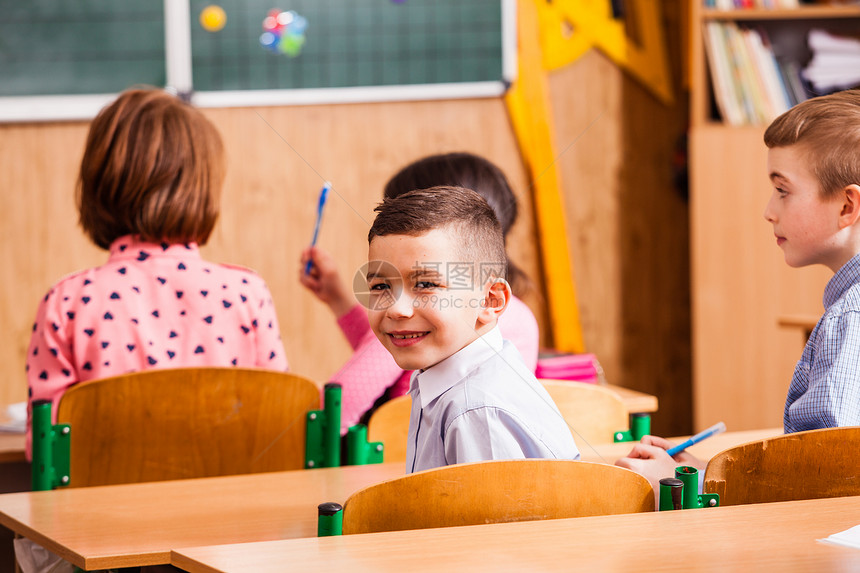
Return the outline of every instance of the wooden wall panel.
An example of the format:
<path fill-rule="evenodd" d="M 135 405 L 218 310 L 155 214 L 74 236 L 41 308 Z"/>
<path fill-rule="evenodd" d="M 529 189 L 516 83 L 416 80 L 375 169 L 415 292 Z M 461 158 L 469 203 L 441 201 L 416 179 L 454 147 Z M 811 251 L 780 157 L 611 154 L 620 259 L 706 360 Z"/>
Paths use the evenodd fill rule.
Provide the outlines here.
<path fill-rule="evenodd" d="M 684 105 L 664 106 L 597 51 L 592 51 L 570 66 L 552 74 L 551 85 L 558 163 L 564 188 L 569 242 L 575 271 L 586 349 L 597 354 L 610 382 L 659 396 L 660 410 L 652 419 L 652 431 L 664 435 L 688 434 L 692 425 L 691 373 L 689 335 L 689 267 L 687 202 L 674 183 L 673 154 L 684 132 Z"/>
<path fill-rule="evenodd" d="M 621 368 L 622 338 L 618 335 L 622 330 L 620 296 L 621 260 L 618 256 L 619 240 L 617 184 L 623 157 L 623 146 L 618 122 L 621 116 L 621 74 L 615 66 L 598 52 L 591 51 L 574 64 L 551 74 L 550 81 L 553 114 L 555 118 L 557 164 L 564 189 L 566 214 L 568 229 L 567 238 L 572 256 L 586 351 L 596 353 L 610 382 L 624 385 Z"/>
<path fill-rule="evenodd" d="M 228 173 L 223 197 L 222 216 L 203 255 L 212 260 L 245 265 L 258 271 L 268 282 L 277 305 L 287 354 L 293 370 L 324 382 L 349 355 L 349 349 L 328 311 L 297 283 L 299 250 L 310 241 L 321 177 L 335 183 L 320 234 L 320 245 L 331 251 L 348 281 L 366 258 L 366 234 L 386 179 L 399 167 L 426 154 L 462 150 L 483 154 L 503 168 L 520 197 L 522 213 L 509 241 L 511 255 L 536 281 L 536 289 L 526 299 L 542 324 L 546 324 L 534 237 L 533 216 L 525 174 L 502 101 L 495 99 L 472 100 L 278 108 L 248 108 L 205 110 L 223 135 L 228 157 Z M 72 193 L 88 125 L 84 123 L 0 125 L 0 189 L 4 190 L 0 221 L 4 284 L 0 296 L 0 321 L 4 326 L 0 348 L 0 406 L 26 399 L 24 357 L 38 300 L 62 275 L 105 261 L 106 254 L 89 244 L 78 227 Z"/>
<path fill-rule="evenodd" d="M 800 357 L 805 340 L 800 329 L 779 327 L 778 318 L 789 315 L 820 315 L 823 311 L 822 297 L 825 284 L 832 274 L 823 266 L 794 269 L 787 266 L 763 213 L 772 189 L 766 173 L 767 150 L 762 141 L 763 128 L 727 129 L 721 126 L 703 126 L 695 129 L 691 142 L 691 164 L 696 168 L 692 171 L 691 224 L 694 380 L 695 425 L 699 430 L 722 419 L 731 431 L 781 426 L 785 399 L 795 364 Z"/>

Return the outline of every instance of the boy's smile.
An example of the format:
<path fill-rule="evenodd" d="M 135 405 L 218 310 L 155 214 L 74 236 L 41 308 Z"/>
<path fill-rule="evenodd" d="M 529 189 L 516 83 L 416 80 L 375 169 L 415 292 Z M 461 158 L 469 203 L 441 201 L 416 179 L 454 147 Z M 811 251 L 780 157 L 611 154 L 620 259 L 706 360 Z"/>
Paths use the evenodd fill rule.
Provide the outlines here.
<path fill-rule="evenodd" d="M 426 369 L 449 357 L 490 330 L 496 323 L 486 310 L 487 293 L 476 272 L 453 275 L 451 270 L 457 266 L 478 267 L 472 261 L 464 261 L 464 250 L 457 247 L 458 234 L 447 228 L 432 230 L 422 235 L 390 235 L 373 237 L 369 247 L 368 286 L 372 302 L 368 314 L 371 328 L 402 369 L 407 370 Z"/>

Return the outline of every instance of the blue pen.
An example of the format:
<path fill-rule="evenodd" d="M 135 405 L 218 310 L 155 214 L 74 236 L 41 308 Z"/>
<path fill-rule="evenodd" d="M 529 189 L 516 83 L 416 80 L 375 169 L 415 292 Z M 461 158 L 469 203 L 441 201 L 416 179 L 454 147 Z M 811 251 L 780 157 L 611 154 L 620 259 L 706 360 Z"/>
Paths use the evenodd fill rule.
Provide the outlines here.
<path fill-rule="evenodd" d="M 689 447 L 705 439 L 714 435 L 725 431 L 726 427 L 724 422 L 718 422 L 718 423 L 709 428 L 698 433 L 682 443 L 667 450 L 667 452 L 671 457 L 685 450 Z"/>
<path fill-rule="evenodd" d="M 312 239 L 311 246 L 315 246 L 317 242 L 322 216 L 328 193 L 331 188 L 331 183 L 326 180 L 321 190 L 319 198 L 316 221 Z M 308 259 L 305 269 L 305 274 L 309 274 L 312 267 L 312 261 Z"/>

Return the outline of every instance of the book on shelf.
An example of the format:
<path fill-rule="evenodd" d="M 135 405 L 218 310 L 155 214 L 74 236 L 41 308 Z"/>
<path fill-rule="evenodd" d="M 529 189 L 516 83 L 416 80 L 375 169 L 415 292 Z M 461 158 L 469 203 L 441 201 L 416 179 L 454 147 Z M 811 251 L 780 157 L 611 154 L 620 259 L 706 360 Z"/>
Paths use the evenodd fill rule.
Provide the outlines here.
<path fill-rule="evenodd" d="M 704 27 L 704 42 L 717 106 L 724 120 L 731 125 L 767 124 L 793 105 L 792 90 L 775 56 L 765 31 L 754 28 L 742 28 L 732 21 L 707 21 Z"/>
<path fill-rule="evenodd" d="M 792 106 L 809 98 L 812 92 L 806 81 L 802 76 L 802 70 L 798 62 L 788 61 L 783 62 L 778 62 L 779 69 L 783 82 L 787 89 L 790 100 Z"/>

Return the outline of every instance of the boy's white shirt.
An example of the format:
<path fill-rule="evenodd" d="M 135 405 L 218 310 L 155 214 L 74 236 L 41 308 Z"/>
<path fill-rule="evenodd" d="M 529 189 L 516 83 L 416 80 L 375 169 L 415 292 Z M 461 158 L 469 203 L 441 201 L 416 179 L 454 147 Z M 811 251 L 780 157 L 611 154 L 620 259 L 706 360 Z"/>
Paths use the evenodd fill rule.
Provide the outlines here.
<path fill-rule="evenodd" d="M 526 366 L 513 344 L 503 340 L 499 329 L 495 327 L 450 357 L 425 370 L 414 373 L 410 385 L 410 394 L 413 399 L 407 443 L 406 473 L 452 464 L 502 459 L 543 458 L 577 460 L 580 455 L 567 423 L 545 389 Z"/>
<path fill-rule="evenodd" d="M 494 355 L 501 352 L 503 345 L 503 339 L 497 324 L 487 333 L 479 337 L 451 356 L 424 370 L 413 372 L 410 384 L 410 392 L 420 374 L 419 388 L 420 388 L 421 407 L 425 408 L 433 400 L 450 388 L 454 382 L 461 380 L 473 369 Z"/>

